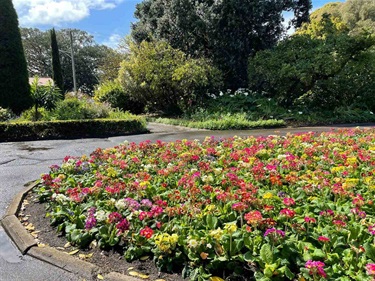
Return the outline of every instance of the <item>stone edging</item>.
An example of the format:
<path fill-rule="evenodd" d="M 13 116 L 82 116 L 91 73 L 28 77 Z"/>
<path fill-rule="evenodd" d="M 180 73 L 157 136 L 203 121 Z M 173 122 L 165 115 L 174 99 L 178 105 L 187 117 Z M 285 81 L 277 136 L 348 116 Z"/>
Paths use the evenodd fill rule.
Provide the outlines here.
<path fill-rule="evenodd" d="M 21 206 L 23 200 L 28 192 L 38 185 L 40 181 L 36 181 L 27 185 L 25 189 L 18 193 L 11 203 L 7 210 L 5 215 L 0 222 L 5 231 L 23 255 L 28 255 L 37 259 L 55 266 L 68 272 L 75 274 L 88 280 L 98 280 L 97 277 L 100 272 L 100 268 L 97 266 L 86 261 L 80 260 L 64 252 L 58 251 L 57 249 L 47 246 L 39 248 L 35 240 L 26 230 L 17 217 L 17 214 Z M 140 279 L 114 272 L 111 272 L 103 275 L 104 280 L 113 281 L 139 281 Z"/>

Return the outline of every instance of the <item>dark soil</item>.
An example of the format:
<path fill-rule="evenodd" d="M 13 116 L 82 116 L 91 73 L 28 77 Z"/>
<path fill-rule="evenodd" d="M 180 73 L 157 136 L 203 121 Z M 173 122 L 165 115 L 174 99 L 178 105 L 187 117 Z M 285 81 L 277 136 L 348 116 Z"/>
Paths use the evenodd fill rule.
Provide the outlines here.
<path fill-rule="evenodd" d="M 136 260 L 130 263 L 125 260 L 120 252 L 115 250 L 105 251 L 96 247 L 92 249 L 81 249 L 72 256 L 83 259 L 100 267 L 102 275 L 111 272 L 118 272 L 122 274 L 129 275 L 129 272 L 135 272 L 149 276 L 148 278 L 142 280 L 154 280 L 161 279 L 167 281 L 182 281 L 184 280 L 180 274 L 176 273 L 175 274 L 159 272 L 151 258 L 145 261 Z M 56 228 L 50 226 L 49 218 L 46 218 L 46 204 L 39 203 L 37 197 L 31 192 L 26 196 L 19 214 L 19 218 L 23 224 L 34 237 L 40 246 L 48 245 L 50 247 L 69 253 L 77 249 L 74 247 L 67 244 L 68 242 L 64 236 L 58 234 Z"/>

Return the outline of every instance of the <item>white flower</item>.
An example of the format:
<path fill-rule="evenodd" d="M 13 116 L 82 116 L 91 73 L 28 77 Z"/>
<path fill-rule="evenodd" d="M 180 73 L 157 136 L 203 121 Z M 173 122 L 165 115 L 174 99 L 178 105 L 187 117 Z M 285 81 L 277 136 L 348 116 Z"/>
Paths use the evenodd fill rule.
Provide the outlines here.
<path fill-rule="evenodd" d="M 207 246 L 207 248 L 211 249 L 212 247 L 213 246 L 209 243 L 205 246 Z"/>
<path fill-rule="evenodd" d="M 108 216 L 106 212 L 102 210 L 100 210 L 95 213 L 95 218 L 96 218 L 98 222 L 102 222 L 106 220 Z"/>
<path fill-rule="evenodd" d="M 190 239 L 188 242 L 188 246 L 192 248 L 196 248 L 198 245 L 198 241 L 195 239 Z"/>
<path fill-rule="evenodd" d="M 372 111 L 368 112 L 372 115 L 374 114 Z"/>
<path fill-rule="evenodd" d="M 119 200 L 115 203 L 115 207 L 119 210 L 125 209 L 126 205 L 125 201 L 122 199 Z"/>
<path fill-rule="evenodd" d="M 55 200 L 60 203 L 67 201 L 70 201 L 70 199 L 66 196 L 63 194 L 58 194 L 55 196 Z"/>
<path fill-rule="evenodd" d="M 297 113 L 301 115 L 304 113 L 300 111 Z"/>
<path fill-rule="evenodd" d="M 126 140 L 122 143 L 126 146 L 129 144 L 129 141 Z"/>

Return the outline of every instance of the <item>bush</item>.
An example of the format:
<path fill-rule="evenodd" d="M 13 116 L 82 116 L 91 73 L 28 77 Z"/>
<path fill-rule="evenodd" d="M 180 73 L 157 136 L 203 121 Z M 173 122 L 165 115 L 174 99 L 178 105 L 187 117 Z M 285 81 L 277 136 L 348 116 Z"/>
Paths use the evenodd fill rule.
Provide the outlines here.
<path fill-rule="evenodd" d="M 50 139 L 66 139 L 73 138 L 96 137 L 104 137 L 120 135 L 142 133 L 147 132 L 145 119 L 143 118 L 133 116 L 133 117 L 123 120 L 111 120 L 107 119 L 101 120 L 85 120 L 41 122 L 42 121 L 34 122 L 2 123 L 0 123 L 0 141 L 16 141 L 27 140 Z"/>
<path fill-rule="evenodd" d="M 145 104 L 130 98 L 130 96 L 117 80 L 114 81 L 107 81 L 100 84 L 96 89 L 94 93 L 94 100 L 98 102 L 105 102 L 110 104 L 112 108 L 117 108 L 121 109 L 125 111 L 129 111 L 135 114 L 141 114 L 144 110 Z"/>
<path fill-rule="evenodd" d="M 181 51 L 173 48 L 166 42 L 144 42 L 138 45 L 131 43 L 129 44 L 130 52 L 129 56 L 121 64 L 121 68 L 119 74 L 119 80 L 123 88 L 127 90 L 133 99 L 147 104 L 148 111 L 162 111 L 168 114 L 178 114 L 195 104 L 200 102 L 206 93 L 220 88 L 221 84 L 221 73 L 205 59 L 191 59 Z"/>
<path fill-rule="evenodd" d="M 74 120 L 91 119 L 106 118 L 109 116 L 110 108 L 102 103 L 96 103 L 91 100 L 80 100 L 74 97 L 72 98 L 68 98 L 62 101 L 58 102 L 55 109 L 51 115 L 53 120 Z"/>
<path fill-rule="evenodd" d="M 0 122 L 7 121 L 13 118 L 14 118 L 14 113 L 9 109 L 5 109 L 1 107 L 0 108 Z"/>
<path fill-rule="evenodd" d="M 320 110 L 325 109 L 331 110 L 336 107 L 348 106 L 354 103 L 361 103 L 363 108 L 370 106 L 371 111 L 375 107 L 375 103 L 373 98 L 375 86 L 375 70 L 374 66 L 375 56 L 371 48 L 375 43 L 375 38 L 366 34 L 351 36 L 344 30 L 335 27 L 335 23 L 330 18 L 324 17 L 321 23 L 321 29 L 319 34 L 298 34 L 279 43 L 279 45 L 272 49 L 258 52 L 255 57 L 249 60 L 249 86 L 252 90 L 267 93 L 267 97 L 275 98 L 279 104 L 289 107 L 294 106 L 313 107 Z"/>

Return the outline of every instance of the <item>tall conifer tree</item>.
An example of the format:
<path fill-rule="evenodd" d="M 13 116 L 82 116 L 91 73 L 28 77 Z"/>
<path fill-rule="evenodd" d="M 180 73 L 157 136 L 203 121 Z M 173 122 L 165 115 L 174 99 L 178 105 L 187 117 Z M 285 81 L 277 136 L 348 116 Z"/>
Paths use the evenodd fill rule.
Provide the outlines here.
<path fill-rule="evenodd" d="M 53 77 L 54 82 L 57 87 L 62 91 L 64 90 L 64 83 L 63 78 L 61 65 L 60 61 L 58 45 L 56 37 L 55 29 L 53 28 L 50 32 L 51 43 L 52 57 Z"/>
<path fill-rule="evenodd" d="M 20 31 L 18 25 L 18 17 L 11 0 L 0 0 L 0 81 L 0 106 L 4 108 L 9 108 L 18 114 L 32 105 L 32 101 L 30 93 L 30 87 L 28 79 L 27 65 L 22 44 Z"/>

